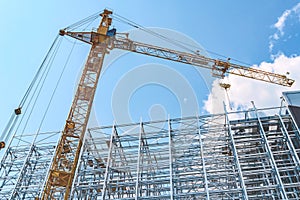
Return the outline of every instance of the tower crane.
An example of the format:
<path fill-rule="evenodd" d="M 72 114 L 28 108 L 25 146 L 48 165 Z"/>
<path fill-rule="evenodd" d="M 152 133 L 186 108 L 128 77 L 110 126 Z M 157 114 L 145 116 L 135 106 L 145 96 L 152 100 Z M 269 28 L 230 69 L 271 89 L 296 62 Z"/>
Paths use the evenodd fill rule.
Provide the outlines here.
<path fill-rule="evenodd" d="M 100 15 L 102 18 L 97 31 L 85 32 L 72 32 L 65 29 L 59 31 L 61 36 L 69 36 L 82 41 L 91 45 L 91 48 L 78 85 L 69 113 L 53 159 L 41 197 L 42 200 L 51 199 L 69 199 L 73 182 L 79 159 L 79 156 L 83 146 L 83 142 L 90 114 L 95 93 L 105 55 L 115 48 L 147 55 L 196 66 L 211 69 L 212 75 L 223 78 L 227 74 L 232 74 L 266 82 L 290 87 L 295 81 L 288 78 L 284 75 L 277 74 L 265 71 L 259 69 L 251 68 L 231 63 L 228 61 L 214 59 L 197 54 L 187 53 L 130 40 L 128 36 L 116 33 L 116 29 L 109 29 L 112 22 L 112 12 L 108 10 L 104 10 Z"/>

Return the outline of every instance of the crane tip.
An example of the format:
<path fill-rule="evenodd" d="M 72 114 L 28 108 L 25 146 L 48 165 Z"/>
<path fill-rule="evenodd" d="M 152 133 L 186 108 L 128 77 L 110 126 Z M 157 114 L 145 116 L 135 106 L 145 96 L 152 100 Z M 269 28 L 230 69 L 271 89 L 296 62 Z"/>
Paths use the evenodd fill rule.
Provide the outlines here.
<path fill-rule="evenodd" d="M 59 30 L 59 34 L 60 36 L 64 36 L 65 35 L 65 31 L 66 30 L 63 29 Z"/>

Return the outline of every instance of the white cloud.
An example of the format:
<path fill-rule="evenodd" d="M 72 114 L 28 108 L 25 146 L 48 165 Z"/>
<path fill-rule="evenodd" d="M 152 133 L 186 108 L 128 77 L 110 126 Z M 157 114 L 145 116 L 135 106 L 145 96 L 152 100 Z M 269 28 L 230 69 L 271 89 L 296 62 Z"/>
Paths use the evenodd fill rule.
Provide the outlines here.
<path fill-rule="evenodd" d="M 238 110 L 239 108 L 246 109 L 252 107 L 250 102 L 253 101 L 255 102 L 256 106 L 261 108 L 268 107 L 279 106 L 281 96 L 283 91 L 294 90 L 299 90 L 300 86 L 300 82 L 296 82 L 300 79 L 300 56 L 294 57 L 287 57 L 283 54 L 275 59 L 273 63 L 262 62 L 257 68 L 267 71 L 274 72 L 280 74 L 286 74 L 286 72 L 290 72 L 290 78 L 296 80 L 292 87 L 290 88 L 268 83 L 262 81 L 254 80 L 234 75 L 229 75 L 228 78 L 231 87 L 228 92 L 233 110 Z M 222 102 L 227 101 L 225 97 L 224 89 L 220 88 L 217 80 L 213 83 L 212 92 L 209 96 L 207 101 L 205 101 L 205 105 L 204 109 L 211 113 L 220 113 L 224 111 L 223 109 Z"/>
<path fill-rule="evenodd" d="M 284 35 L 283 29 L 285 25 L 285 22 L 287 18 L 291 13 L 291 10 L 286 10 L 278 19 L 278 20 L 274 25 L 275 28 L 280 32 L 281 36 Z"/>
<path fill-rule="evenodd" d="M 299 13 L 300 11 L 300 3 L 299 3 L 291 9 L 293 10 L 293 11 L 297 13 Z"/>
<path fill-rule="evenodd" d="M 280 38 L 276 32 L 273 36 L 273 39 L 278 40 Z"/>
<path fill-rule="evenodd" d="M 292 13 L 293 12 L 297 14 L 300 14 L 300 3 L 296 4 L 292 9 L 288 9 L 284 11 L 282 15 L 278 18 L 278 20 L 274 25 L 274 27 L 278 30 L 282 37 L 283 34 L 284 36 L 283 28 L 285 27 L 285 23 L 287 19 Z M 275 36 L 276 32 L 274 35 L 274 40 L 275 38 Z M 300 21 L 300 18 L 299 19 Z"/>
<path fill-rule="evenodd" d="M 273 41 L 269 41 L 269 51 L 272 52 L 274 46 L 274 42 Z"/>
<path fill-rule="evenodd" d="M 210 113 L 214 114 L 219 113 L 223 113 L 224 110 L 223 105 L 223 101 L 225 101 L 225 93 L 224 89 L 222 89 L 219 85 L 219 80 L 216 79 L 213 83 L 211 92 L 208 97 L 208 100 L 204 101 L 204 109 Z"/>
<path fill-rule="evenodd" d="M 232 110 L 244 110 L 252 107 L 251 101 L 255 102 L 256 106 L 261 108 L 279 106 L 282 92 L 292 90 L 299 90 L 300 88 L 300 71 L 300 56 L 296 54 L 285 56 L 283 52 L 279 50 L 273 52 L 274 47 L 284 34 L 284 30 L 288 19 L 292 17 L 293 20 L 295 16 L 300 20 L 300 3 L 298 3 L 292 8 L 284 11 L 282 15 L 278 19 L 278 21 L 272 26 L 277 30 L 269 38 L 269 48 L 271 55 L 272 63 L 264 62 L 260 63 L 259 66 L 251 66 L 267 71 L 282 74 L 290 73 L 289 77 L 296 80 L 292 87 L 286 87 L 238 76 L 232 75 L 227 76 L 231 87 L 228 92 L 231 104 Z M 217 80 L 213 83 L 212 90 L 205 102 L 204 109 L 210 113 L 220 113 L 224 112 L 223 101 L 227 103 L 227 101 L 225 90 L 219 86 L 219 81 Z M 295 35 L 299 33 L 295 33 Z"/>
<path fill-rule="evenodd" d="M 272 35 L 269 37 L 269 52 L 272 52 L 275 44 L 277 40 L 279 40 L 284 34 L 284 28 L 286 24 L 286 22 L 289 16 L 293 15 L 291 14 L 296 14 L 298 17 L 299 22 L 300 20 L 300 3 L 297 3 L 292 9 L 288 9 L 284 11 L 282 15 L 278 18 L 277 22 L 271 27 L 274 27 L 276 30 L 276 32 Z M 270 56 L 273 57 L 275 56 Z"/>

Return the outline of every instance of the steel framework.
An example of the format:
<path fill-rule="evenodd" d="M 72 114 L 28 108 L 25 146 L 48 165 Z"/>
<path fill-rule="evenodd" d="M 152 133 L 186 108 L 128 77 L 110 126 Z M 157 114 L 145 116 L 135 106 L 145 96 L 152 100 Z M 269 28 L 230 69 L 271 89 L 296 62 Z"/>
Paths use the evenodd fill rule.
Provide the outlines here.
<path fill-rule="evenodd" d="M 25 134 L 18 134 L 14 135 L 2 158 L 0 168 L 0 200 L 15 199 L 33 199 L 38 196 L 45 182 L 45 178 L 52 160 L 57 142 L 59 132 L 49 132 L 45 133 Z"/>
<path fill-rule="evenodd" d="M 152 122 L 142 122 L 134 124 L 117 125 L 88 129 L 87 137 L 83 145 L 83 152 L 80 157 L 71 193 L 71 199 L 235 199 L 300 199 L 300 139 L 299 130 L 288 110 L 281 108 L 271 108 L 264 110 L 257 110 L 253 104 L 253 109 L 249 111 L 229 113 L 201 116 Z M 58 137 L 56 133 L 49 133 L 15 136 L 4 155 L 0 167 L 0 199 L 37 199 L 41 197 L 48 171 L 53 158 L 56 144 L 53 139 Z M 59 199 L 63 193 L 56 192 L 55 198 Z"/>

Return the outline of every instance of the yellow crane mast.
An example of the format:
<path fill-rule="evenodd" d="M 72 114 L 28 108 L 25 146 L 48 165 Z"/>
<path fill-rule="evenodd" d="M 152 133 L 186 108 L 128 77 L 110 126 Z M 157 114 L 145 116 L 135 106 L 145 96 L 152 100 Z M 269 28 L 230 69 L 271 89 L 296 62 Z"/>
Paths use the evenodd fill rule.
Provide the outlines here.
<path fill-rule="evenodd" d="M 105 55 L 114 48 L 120 49 L 179 62 L 187 64 L 211 69 L 213 75 L 222 78 L 228 73 L 258 80 L 290 87 L 295 82 L 284 75 L 274 73 L 230 63 L 229 61 L 217 60 L 200 55 L 177 51 L 148 44 L 133 41 L 123 34 L 117 34 L 115 29 L 109 29 L 112 22 L 111 16 L 112 12 L 105 9 L 101 15 L 102 19 L 96 32 L 71 32 L 64 30 L 60 30 L 60 35 L 66 35 L 77 39 L 87 43 L 91 44 L 91 48 L 77 88 L 67 120 L 56 150 L 47 179 L 42 195 L 42 200 L 50 199 L 54 199 L 58 196 L 62 199 L 66 200 L 70 197 L 74 176 L 76 171 L 80 153 L 82 149 L 83 142 L 93 101 L 102 66 Z"/>
<path fill-rule="evenodd" d="M 98 37 L 91 39 L 92 46 L 78 85 L 66 123 L 55 153 L 42 196 L 42 199 L 55 199 L 54 197 L 58 194 L 63 195 L 60 199 L 68 199 L 71 189 L 72 184 L 84 138 L 85 133 L 95 93 L 96 88 L 99 78 L 105 53 L 106 55 L 108 48 L 108 42 L 106 34 L 108 30 L 112 20 L 109 16 L 112 12 L 105 10 L 102 14 L 102 19 L 97 32 Z"/>

